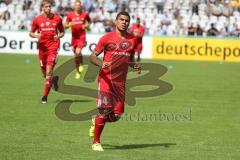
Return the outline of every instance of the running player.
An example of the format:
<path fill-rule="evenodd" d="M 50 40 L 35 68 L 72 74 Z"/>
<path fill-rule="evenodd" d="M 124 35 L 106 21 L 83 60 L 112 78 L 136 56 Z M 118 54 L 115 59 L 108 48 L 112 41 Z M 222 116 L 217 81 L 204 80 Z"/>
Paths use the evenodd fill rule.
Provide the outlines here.
<path fill-rule="evenodd" d="M 88 29 L 91 22 L 90 18 L 87 12 L 83 12 L 82 9 L 81 5 L 81 1 L 77 0 L 75 2 L 75 7 L 74 11 L 70 12 L 67 16 L 66 21 L 65 28 L 67 28 L 71 27 L 72 33 L 72 48 L 74 53 L 75 59 L 76 69 L 76 73 L 75 78 L 78 79 L 80 78 L 80 75 L 83 70 L 82 62 L 83 64 L 82 50 L 86 43 L 86 34 L 85 30 Z"/>
<path fill-rule="evenodd" d="M 142 25 L 141 24 L 140 18 L 138 16 L 136 23 L 131 26 L 130 28 L 130 32 L 133 33 L 134 36 L 136 36 L 138 41 L 137 46 L 135 50 L 135 51 L 137 54 L 137 61 L 140 61 L 140 55 L 142 51 L 142 40 L 145 30 L 144 26 Z"/>
<path fill-rule="evenodd" d="M 44 92 L 41 101 L 43 104 L 47 103 L 47 98 L 54 80 L 53 77 L 53 70 L 56 63 L 58 52 L 58 51 L 60 44 L 60 40 L 64 35 L 64 28 L 62 23 L 62 19 L 57 15 L 51 12 L 51 5 L 49 1 L 47 0 L 43 0 L 41 4 L 42 12 L 42 13 L 34 18 L 32 24 L 31 29 L 29 33 L 30 37 L 39 39 L 38 40 L 39 56 L 41 69 L 44 77 L 46 80 Z"/>
<path fill-rule="evenodd" d="M 115 22 L 116 26 L 115 31 L 105 34 L 99 41 L 95 49 L 92 53 L 90 57 L 90 61 L 101 68 L 99 73 L 98 80 L 98 93 L 97 106 L 99 110 L 99 114 L 93 119 L 93 124 L 90 129 L 89 132 L 90 137 L 94 137 L 92 148 L 95 151 L 104 151 L 100 143 L 100 136 L 103 130 L 104 126 L 106 122 L 114 122 L 119 120 L 121 115 L 124 111 L 125 89 L 125 84 L 128 70 L 128 66 L 130 66 L 136 70 L 140 72 L 141 69 L 140 64 L 134 61 L 134 56 L 137 39 L 131 34 L 127 32 L 128 27 L 130 22 L 130 15 L 126 12 L 121 12 L 117 14 Z M 104 52 L 103 59 L 103 63 L 97 56 Z"/>

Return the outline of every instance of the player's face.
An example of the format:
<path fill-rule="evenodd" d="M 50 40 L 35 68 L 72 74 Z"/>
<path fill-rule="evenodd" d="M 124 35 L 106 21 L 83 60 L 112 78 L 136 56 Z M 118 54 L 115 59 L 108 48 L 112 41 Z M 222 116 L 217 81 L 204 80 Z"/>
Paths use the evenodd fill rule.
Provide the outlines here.
<path fill-rule="evenodd" d="M 44 13 L 48 15 L 49 14 L 51 13 L 51 4 L 47 3 L 45 4 L 44 4 L 43 8 L 42 8 Z"/>
<path fill-rule="evenodd" d="M 137 19 L 137 24 L 140 25 L 140 21 L 141 20 Z"/>
<path fill-rule="evenodd" d="M 81 10 L 81 3 L 80 2 L 76 2 L 75 5 L 75 10 L 78 12 L 82 11 Z"/>
<path fill-rule="evenodd" d="M 130 18 L 129 17 L 124 15 L 120 15 L 115 21 L 116 26 L 119 31 L 127 31 L 130 21 Z"/>

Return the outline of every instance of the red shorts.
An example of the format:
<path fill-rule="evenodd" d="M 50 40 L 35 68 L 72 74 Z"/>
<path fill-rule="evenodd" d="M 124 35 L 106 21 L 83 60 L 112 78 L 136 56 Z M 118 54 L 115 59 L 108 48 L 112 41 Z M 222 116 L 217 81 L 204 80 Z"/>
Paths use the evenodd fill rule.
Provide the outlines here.
<path fill-rule="evenodd" d="M 122 114 L 124 111 L 125 91 L 125 83 L 120 83 L 114 84 L 109 81 L 105 80 L 106 79 L 99 78 L 98 83 L 98 93 L 97 104 L 98 108 L 100 108 L 106 110 L 110 110 L 115 114 Z"/>
<path fill-rule="evenodd" d="M 57 61 L 57 57 L 58 55 L 57 50 L 59 49 L 49 49 L 39 48 L 39 56 L 40 64 L 41 68 L 46 68 L 47 65 L 51 66 L 55 66 L 55 65 Z"/>
<path fill-rule="evenodd" d="M 75 51 L 78 47 L 79 48 L 81 49 L 85 47 L 86 43 L 86 36 L 82 36 L 78 39 L 76 39 L 72 38 L 72 48 L 75 53 Z"/>
<path fill-rule="evenodd" d="M 142 50 L 142 42 L 138 42 L 136 48 L 135 47 L 135 52 L 137 52 L 137 54 L 141 54 Z"/>

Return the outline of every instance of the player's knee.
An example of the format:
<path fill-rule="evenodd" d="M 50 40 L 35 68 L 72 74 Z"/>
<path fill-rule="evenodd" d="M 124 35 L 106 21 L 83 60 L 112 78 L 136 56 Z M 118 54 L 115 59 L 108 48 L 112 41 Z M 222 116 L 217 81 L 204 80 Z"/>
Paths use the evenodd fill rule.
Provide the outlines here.
<path fill-rule="evenodd" d="M 110 113 L 109 118 L 111 122 L 115 122 L 119 120 L 121 117 L 121 115 L 117 114 L 111 114 Z"/>
<path fill-rule="evenodd" d="M 99 114 L 106 115 L 107 116 L 111 114 L 112 113 L 112 109 L 111 108 L 107 109 L 104 109 L 100 108 L 99 110 Z"/>
<path fill-rule="evenodd" d="M 75 51 L 75 55 L 78 56 L 82 56 L 81 51 L 80 47 L 79 49 L 78 47 Z"/>

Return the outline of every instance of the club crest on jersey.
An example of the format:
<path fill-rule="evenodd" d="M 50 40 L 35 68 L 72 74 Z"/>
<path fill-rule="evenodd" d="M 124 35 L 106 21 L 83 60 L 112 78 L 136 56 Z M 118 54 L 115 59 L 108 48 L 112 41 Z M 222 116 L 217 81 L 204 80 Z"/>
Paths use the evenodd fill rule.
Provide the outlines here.
<path fill-rule="evenodd" d="M 120 49 L 125 50 L 130 49 L 132 46 L 132 42 L 128 41 L 122 41 L 120 44 Z"/>
<path fill-rule="evenodd" d="M 50 22 L 46 22 L 46 25 L 49 26 L 50 24 Z"/>

